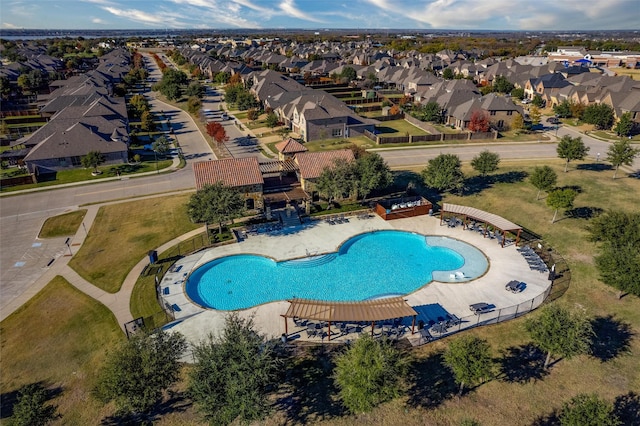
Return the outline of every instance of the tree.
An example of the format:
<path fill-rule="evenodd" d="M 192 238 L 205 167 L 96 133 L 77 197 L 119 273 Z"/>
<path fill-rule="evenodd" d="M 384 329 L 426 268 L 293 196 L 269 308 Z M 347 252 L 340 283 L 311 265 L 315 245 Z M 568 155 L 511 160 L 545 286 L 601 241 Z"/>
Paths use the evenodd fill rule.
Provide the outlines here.
<path fill-rule="evenodd" d="M 219 144 L 225 143 L 229 139 L 224 128 L 220 123 L 216 122 L 208 122 L 206 128 L 208 134 Z"/>
<path fill-rule="evenodd" d="M 202 103 L 200 99 L 196 96 L 192 96 L 188 98 L 187 103 L 187 109 L 189 113 L 193 114 L 197 114 L 200 109 L 202 105 Z"/>
<path fill-rule="evenodd" d="M 622 165 L 630 166 L 633 162 L 636 156 L 640 155 L 640 149 L 631 146 L 628 140 L 618 140 L 609 146 L 607 154 L 607 159 L 615 168 L 613 179 L 615 179 L 619 168 Z"/>
<path fill-rule="evenodd" d="M 169 83 L 162 85 L 160 91 L 169 101 L 173 101 L 179 99 L 182 95 L 182 90 L 178 84 L 174 83 Z"/>
<path fill-rule="evenodd" d="M 0 77 L 0 97 L 3 99 L 8 99 L 10 94 L 11 94 L 11 87 L 9 78 L 3 75 L 1 76 Z"/>
<path fill-rule="evenodd" d="M 524 130 L 525 126 L 524 119 L 522 115 L 518 113 L 516 113 L 511 123 L 511 129 L 518 133 Z"/>
<path fill-rule="evenodd" d="M 548 193 L 546 201 L 547 205 L 555 209 L 553 218 L 551 222 L 554 223 L 557 215 L 557 213 L 560 208 L 567 209 L 572 207 L 577 194 L 575 190 L 568 188 L 563 189 L 556 189 Z"/>
<path fill-rule="evenodd" d="M 536 126 L 540 124 L 541 120 L 541 113 L 538 106 L 534 105 L 532 105 L 529 112 L 529 116 L 532 123 L 532 125 Z"/>
<path fill-rule="evenodd" d="M 492 85 L 495 92 L 507 94 L 512 92 L 511 91 L 514 89 L 514 85 L 505 78 L 504 76 L 499 75 L 495 77 L 495 78 Z"/>
<path fill-rule="evenodd" d="M 622 114 L 619 119 L 614 128 L 617 135 L 621 137 L 625 137 L 630 135 L 634 127 L 634 123 L 630 112 L 625 112 L 627 113 Z"/>
<path fill-rule="evenodd" d="M 200 99 L 204 96 L 206 90 L 204 86 L 197 81 L 193 81 L 188 85 L 186 90 L 185 92 L 186 96 L 190 97 L 194 96 Z"/>
<path fill-rule="evenodd" d="M 355 164 L 350 163 L 343 159 L 337 159 L 331 167 L 326 167 L 322 172 L 317 181 L 316 185 L 318 190 L 328 201 L 328 208 L 330 208 L 334 199 L 341 199 L 349 196 L 353 193 L 357 193 L 358 183 Z"/>
<path fill-rule="evenodd" d="M 243 195 L 236 189 L 231 187 L 225 186 L 221 181 L 213 184 L 207 184 L 192 195 L 187 205 L 188 214 L 193 222 L 216 223 L 219 225 L 219 233 L 222 233 L 222 225 L 226 222 L 242 216 L 245 210 L 245 203 Z"/>
<path fill-rule="evenodd" d="M 48 397 L 46 389 L 40 384 L 31 384 L 25 386 L 19 390 L 17 401 L 13 408 L 13 415 L 11 419 L 11 424 L 15 426 L 43 426 L 48 424 L 60 416 L 57 413 L 57 406 L 47 404 Z"/>
<path fill-rule="evenodd" d="M 277 364 L 272 347 L 265 343 L 264 337 L 255 332 L 252 319 L 244 320 L 234 313 L 226 317 L 224 330 L 218 339 L 209 334 L 209 339 L 194 348 L 195 364 L 190 374 L 189 383 L 189 393 L 207 421 L 213 424 L 230 424 L 236 421 L 246 423 L 262 419 L 269 409 L 268 391 L 276 382 Z"/>
<path fill-rule="evenodd" d="M 540 95 L 536 94 L 533 98 L 531 104 L 536 107 L 539 108 L 543 108 L 545 104 L 545 102 Z"/>
<path fill-rule="evenodd" d="M 163 156 L 164 155 L 169 151 L 170 143 L 168 139 L 163 135 L 164 136 L 161 136 L 153 142 L 152 146 L 152 150 L 159 154 Z"/>
<path fill-rule="evenodd" d="M 522 87 L 518 88 L 515 88 L 511 90 L 511 96 L 520 100 L 522 100 L 524 97 L 524 88 L 520 88 Z"/>
<path fill-rule="evenodd" d="M 593 334 L 591 323 L 585 316 L 572 312 L 556 304 L 552 304 L 542 308 L 540 314 L 525 321 L 525 327 L 533 340 L 541 349 L 547 352 L 544 368 L 548 367 L 552 354 L 558 354 L 564 357 L 568 358 L 589 352 Z"/>
<path fill-rule="evenodd" d="M 345 66 L 347 67 L 344 67 L 341 73 L 341 77 L 343 77 L 347 82 L 351 82 L 357 78 L 357 76 L 356 72 L 354 68 L 349 66 Z"/>
<path fill-rule="evenodd" d="M 454 71 L 450 68 L 445 68 L 442 73 L 442 77 L 447 80 L 450 80 L 454 78 Z"/>
<path fill-rule="evenodd" d="M 105 161 L 104 157 L 101 152 L 97 151 L 90 151 L 81 159 L 81 163 L 83 167 L 88 168 L 93 168 L 96 173 L 98 172 L 98 166 Z"/>
<path fill-rule="evenodd" d="M 558 157 L 566 160 L 564 172 L 567 172 L 569 162 L 573 160 L 583 160 L 587 154 L 590 148 L 584 145 L 581 137 L 572 137 L 568 135 L 564 135 L 558 143 L 557 150 Z"/>
<path fill-rule="evenodd" d="M 546 165 L 541 167 L 536 167 L 528 180 L 539 190 L 536 196 L 536 200 L 538 200 L 541 191 L 548 192 L 556 186 L 557 180 L 557 175 L 555 171 Z"/>
<path fill-rule="evenodd" d="M 596 129 L 609 129 L 612 127 L 614 118 L 614 111 L 610 106 L 604 103 L 595 103 L 587 106 L 582 114 L 582 120 L 586 123 L 594 125 Z"/>
<path fill-rule="evenodd" d="M 147 110 L 142 113 L 142 114 L 140 118 L 141 120 L 141 129 L 146 131 L 149 132 L 153 131 L 155 128 L 155 123 L 153 119 L 154 118 L 152 113 L 148 110 Z"/>
<path fill-rule="evenodd" d="M 104 366 L 99 373 L 94 393 L 103 402 L 115 401 L 118 411 L 124 414 L 134 414 L 145 413 L 152 409 L 162 398 L 163 392 L 179 380 L 180 376 L 179 360 L 187 346 L 185 338 L 179 333 L 169 333 L 161 330 L 153 334 L 138 334 L 116 347 L 109 355 Z"/>
<path fill-rule="evenodd" d="M 589 228 L 591 241 L 599 243 L 599 253 L 595 258 L 595 262 L 600 274 L 600 279 L 606 284 L 618 290 L 618 295 L 620 299 L 625 292 L 640 297 L 640 282 L 637 278 L 640 274 L 640 213 L 628 213 L 616 211 L 612 211 L 597 217 L 592 221 Z"/>
<path fill-rule="evenodd" d="M 136 93 L 129 101 L 129 105 L 132 112 L 133 117 L 140 118 L 144 112 L 149 111 L 150 107 L 149 103 L 146 98 L 142 95 Z"/>
<path fill-rule="evenodd" d="M 339 397 L 345 407 L 352 413 L 361 413 L 369 411 L 379 404 L 398 396 L 403 377 L 406 371 L 406 363 L 398 351 L 387 341 L 375 340 L 368 335 L 364 335 L 359 338 L 342 353 L 336 357 L 336 365 L 334 375 L 334 379 L 339 389 Z"/>
<path fill-rule="evenodd" d="M 247 117 L 250 121 L 254 121 L 258 119 L 260 114 L 260 111 L 256 108 L 252 108 L 247 111 Z"/>
<path fill-rule="evenodd" d="M 490 124 L 489 119 L 486 112 L 481 110 L 477 110 L 472 113 L 470 121 L 468 127 L 470 131 L 475 132 L 488 132 L 490 128 Z"/>
<path fill-rule="evenodd" d="M 492 361 L 488 342 L 475 336 L 465 335 L 450 342 L 448 349 L 444 355 L 445 362 L 453 372 L 457 383 L 460 384 L 459 394 L 462 395 L 465 384 L 474 384 L 485 380 L 491 375 L 492 365 Z"/>
<path fill-rule="evenodd" d="M 266 121 L 266 125 L 271 128 L 275 127 L 276 126 L 278 122 L 278 118 L 276 114 L 273 112 L 269 112 L 271 113 L 267 114 Z"/>
<path fill-rule="evenodd" d="M 616 426 L 622 424 L 614 412 L 613 404 L 610 404 L 600 398 L 595 394 L 578 394 L 568 402 L 564 403 L 559 418 L 561 426 Z"/>
<path fill-rule="evenodd" d="M 489 173 L 496 171 L 500 162 L 500 158 L 499 154 L 484 150 L 473 158 L 471 162 L 471 166 L 478 172 L 483 176 L 485 176 Z"/>
<path fill-rule="evenodd" d="M 553 106 L 553 110 L 555 114 L 559 117 L 564 118 L 568 118 L 572 116 L 570 102 L 567 100 L 565 100 L 560 103 L 556 105 Z"/>
<path fill-rule="evenodd" d="M 429 101 L 428 103 L 422 106 L 415 111 L 416 116 L 422 121 L 427 121 L 439 123 L 442 121 L 442 109 L 439 104 L 435 101 Z"/>
<path fill-rule="evenodd" d="M 459 157 L 454 154 L 441 154 L 436 157 L 428 161 L 428 165 L 421 173 L 426 185 L 440 192 L 458 190 L 462 188 L 464 181 L 464 176 L 461 170 L 461 163 Z"/>
<path fill-rule="evenodd" d="M 357 158 L 356 163 L 356 173 L 359 191 L 364 200 L 372 190 L 379 189 L 384 189 L 393 183 L 393 176 L 388 165 L 378 153 L 367 153 Z"/>

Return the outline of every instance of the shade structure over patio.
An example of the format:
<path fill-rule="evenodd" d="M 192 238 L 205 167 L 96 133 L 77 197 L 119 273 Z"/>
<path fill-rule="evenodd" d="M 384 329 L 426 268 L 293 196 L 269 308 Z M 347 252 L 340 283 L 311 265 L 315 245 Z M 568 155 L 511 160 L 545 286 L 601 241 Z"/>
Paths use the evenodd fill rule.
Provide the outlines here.
<path fill-rule="evenodd" d="M 287 318 L 298 318 L 322 321 L 327 321 L 330 333 L 331 322 L 371 322 L 373 327 L 375 322 L 398 318 L 413 317 L 412 328 L 412 334 L 414 330 L 417 313 L 402 297 L 391 297 L 357 302 L 337 302 L 302 299 L 294 299 L 287 301 L 291 304 L 286 314 L 282 315 L 285 320 L 285 333 L 288 334 Z"/>
<path fill-rule="evenodd" d="M 483 211 L 472 207 L 456 205 L 447 203 L 443 203 L 441 211 L 441 222 L 445 213 L 451 213 L 464 216 L 466 225 L 466 219 L 471 218 L 492 226 L 502 231 L 503 236 L 502 241 L 502 245 L 504 248 L 504 235 L 506 231 L 516 234 L 516 245 L 518 244 L 522 227 L 514 223 L 495 214 Z"/>

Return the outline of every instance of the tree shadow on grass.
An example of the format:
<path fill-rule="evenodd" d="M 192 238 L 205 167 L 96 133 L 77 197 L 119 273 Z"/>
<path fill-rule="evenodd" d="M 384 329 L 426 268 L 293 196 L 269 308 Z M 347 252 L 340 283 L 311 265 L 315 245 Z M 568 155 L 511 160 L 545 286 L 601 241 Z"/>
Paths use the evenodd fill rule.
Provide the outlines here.
<path fill-rule="evenodd" d="M 29 385 L 22 386 L 24 387 L 0 394 L 0 415 L 0 419 L 6 419 L 13 416 L 14 407 L 18 402 L 18 397 L 20 396 L 20 392 Z M 42 388 L 46 390 L 46 401 L 50 401 L 60 395 L 63 391 L 63 387 L 60 386 L 49 388 L 46 382 L 41 381 L 30 384 Z"/>
<path fill-rule="evenodd" d="M 534 426 L 556 426 L 560 425 L 559 412 L 554 410 L 552 413 L 546 415 L 540 416 L 533 421 L 531 425 Z"/>
<path fill-rule="evenodd" d="M 595 162 L 597 163 L 592 163 L 578 164 L 576 167 L 577 171 L 578 170 L 597 171 L 598 172 L 613 170 L 613 168 L 611 165 L 601 162 Z"/>
<path fill-rule="evenodd" d="M 485 176 L 474 176 L 466 179 L 463 191 L 463 195 L 467 196 L 470 195 L 476 195 L 480 193 L 484 190 L 493 187 L 494 184 L 503 183 L 514 183 L 523 181 L 528 175 L 525 171 L 510 171 L 508 172 Z"/>
<path fill-rule="evenodd" d="M 606 317 L 597 317 L 592 320 L 591 323 L 595 335 L 592 341 L 591 348 L 591 354 L 602 362 L 606 362 L 615 358 L 622 353 L 629 352 L 630 348 L 630 344 L 633 334 L 630 324 L 619 321 L 610 315 Z"/>
<path fill-rule="evenodd" d="M 614 413 L 617 415 L 624 426 L 636 426 L 640 424 L 640 395 L 634 392 L 631 392 L 617 397 L 614 403 Z"/>
<path fill-rule="evenodd" d="M 427 408 L 433 408 L 438 406 L 448 399 L 457 394 L 459 387 L 455 381 L 454 376 L 450 369 L 446 366 L 443 353 L 439 352 L 430 355 L 427 358 L 415 361 L 408 371 L 412 372 L 410 377 L 411 385 L 408 404 L 415 407 L 419 406 Z"/>
<path fill-rule="evenodd" d="M 578 194 L 582 193 L 583 191 L 582 187 L 577 185 L 566 185 L 568 186 L 564 186 L 556 188 L 556 189 L 561 190 L 570 189 L 574 191 Z"/>
<path fill-rule="evenodd" d="M 597 207 L 578 207 L 564 211 L 564 216 L 568 218 L 579 219 L 591 219 L 600 215 L 605 211 L 601 208 Z"/>
<path fill-rule="evenodd" d="M 286 372 L 286 381 L 291 385 L 289 391 L 277 398 L 275 405 L 278 410 L 282 410 L 291 421 L 297 424 L 305 424 L 319 420 L 325 420 L 343 415 L 344 411 L 341 405 L 331 397 L 338 392 L 331 376 L 334 368 L 333 354 L 322 347 L 313 347 L 308 349 L 307 353 L 296 359 L 290 358 L 289 367 Z"/>
<path fill-rule="evenodd" d="M 138 425 L 151 425 L 158 421 L 164 416 L 171 413 L 180 413 L 185 411 L 192 406 L 192 402 L 181 392 L 173 392 L 169 391 L 169 398 L 164 400 L 152 409 L 149 413 L 135 414 L 117 414 L 103 418 L 100 424 L 105 426 Z"/>
<path fill-rule="evenodd" d="M 510 383 L 525 383 L 532 380 L 541 380 L 549 373 L 544 368 L 545 354 L 537 347 L 531 343 L 520 346 L 515 346 L 507 348 L 500 362 L 501 380 Z"/>

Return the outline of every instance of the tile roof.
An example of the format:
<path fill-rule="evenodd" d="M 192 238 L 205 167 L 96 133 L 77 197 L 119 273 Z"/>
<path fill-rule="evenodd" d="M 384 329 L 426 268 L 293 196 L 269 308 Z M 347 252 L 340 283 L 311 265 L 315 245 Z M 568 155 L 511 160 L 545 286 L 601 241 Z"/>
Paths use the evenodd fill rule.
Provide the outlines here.
<path fill-rule="evenodd" d="M 350 162 L 355 160 L 353 153 L 350 149 L 344 149 L 340 150 L 319 152 L 302 152 L 297 154 L 295 160 L 298 164 L 301 177 L 305 179 L 311 179 L 319 177 L 325 168 L 329 168 L 333 166 L 335 161 L 341 159 Z"/>
<path fill-rule="evenodd" d="M 254 157 L 248 158 L 226 159 L 197 162 L 193 165 L 196 183 L 196 189 L 200 189 L 207 184 L 213 184 L 217 182 L 221 182 L 225 185 L 231 187 L 235 187 L 259 184 L 263 184 L 264 182 L 259 166 L 258 160 Z"/>
<path fill-rule="evenodd" d="M 283 141 L 276 144 L 275 147 L 280 153 L 287 154 L 291 154 L 308 151 L 306 147 L 305 147 L 294 139 L 293 138 L 289 138 Z"/>

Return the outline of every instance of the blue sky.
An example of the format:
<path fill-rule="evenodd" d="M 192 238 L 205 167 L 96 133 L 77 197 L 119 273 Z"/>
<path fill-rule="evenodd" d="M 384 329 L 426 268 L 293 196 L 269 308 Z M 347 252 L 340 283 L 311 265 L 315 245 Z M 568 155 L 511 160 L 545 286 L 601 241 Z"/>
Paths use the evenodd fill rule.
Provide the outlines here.
<path fill-rule="evenodd" d="M 503 30 L 581 30 L 640 29 L 640 0 L 239 0 L 0 0 L 0 24 L 2 28 L 57 29 L 121 29 L 164 28 L 191 29 L 205 28 L 220 29 L 247 28 L 296 28 L 319 29 L 329 28 L 382 29 L 480 29 Z"/>

